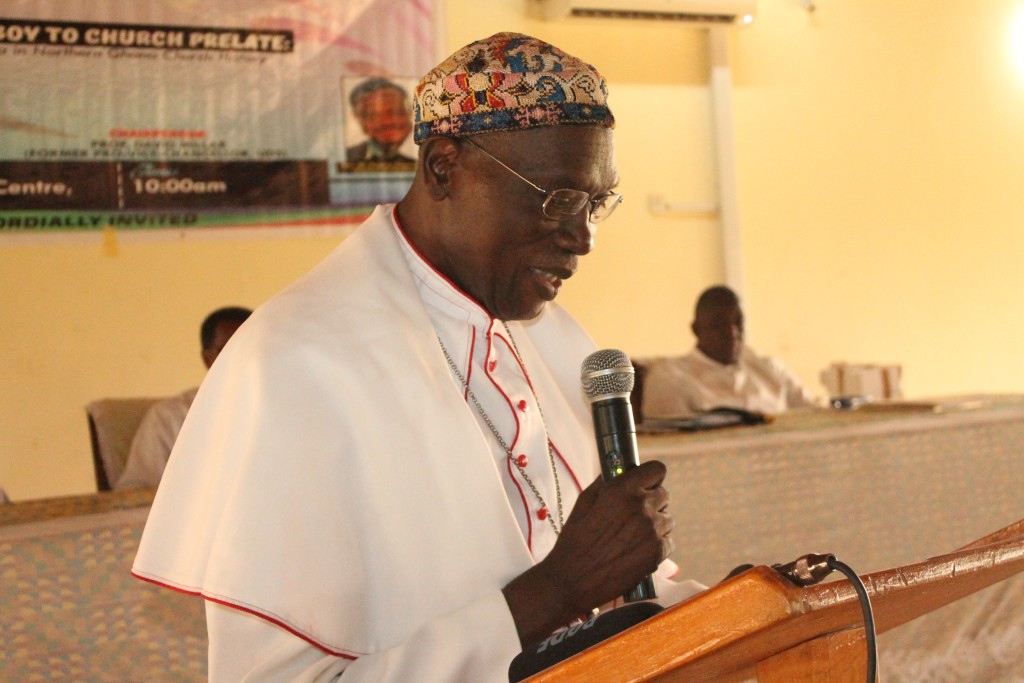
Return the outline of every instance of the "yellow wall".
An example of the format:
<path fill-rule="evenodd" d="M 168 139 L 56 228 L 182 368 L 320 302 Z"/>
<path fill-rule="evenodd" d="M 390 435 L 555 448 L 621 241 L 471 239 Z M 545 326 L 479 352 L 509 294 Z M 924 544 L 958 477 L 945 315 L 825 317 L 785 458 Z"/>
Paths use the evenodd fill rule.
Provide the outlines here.
<path fill-rule="evenodd" d="M 7 295 L 0 299 L 0 342 L 4 363 L 0 401 L 0 484 L 13 500 L 94 491 L 95 487 L 84 406 L 94 399 L 113 396 L 168 395 L 197 384 L 205 374 L 200 355 L 199 325 L 206 313 L 222 305 L 256 306 L 314 264 L 338 242 L 338 238 L 136 243 L 122 237 L 115 257 L 107 254 L 98 235 L 91 245 L 0 247 L 0 287 Z"/>
<path fill-rule="evenodd" d="M 1024 8 L 1022 0 L 820 1 L 810 16 L 797 0 L 760 0 L 756 23 L 730 31 L 737 167 L 748 339 L 757 350 L 780 357 L 817 391 L 817 372 L 834 360 L 898 362 L 904 366 L 904 391 L 911 396 L 986 391 L 1022 391 L 1024 356 L 1020 351 L 1024 313 L 1024 136 L 1024 73 L 1013 70 L 1011 29 Z M 173 393 L 202 379 L 196 327 L 204 314 L 220 304 L 257 305 L 328 253 L 340 237 L 132 243 L 122 238 L 117 255 L 106 255 L 98 235 L 90 244 L 0 247 L 0 345 L 4 362 L 0 388 L 0 484 L 15 499 L 91 491 L 93 482 L 83 405 L 97 397 Z M 528 18 L 526 0 L 447 0 L 445 26 L 450 48 L 504 29 L 533 33 L 598 65 L 609 80 L 617 128 L 618 159 L 626 205 L 598 233 L 598 247 L 560 297 L 604 346 L 621 348 L 635 355 L 683 352 L 693 344 L 687 327 L 696 293 L 724 277 L 717 225 L 709 219 L 651 215 L 646 198 L 658 194 L 671 201 L 711 201 L 716 198 L 704 34 L 676 24 L 603 20 L 544 21 Z"/>

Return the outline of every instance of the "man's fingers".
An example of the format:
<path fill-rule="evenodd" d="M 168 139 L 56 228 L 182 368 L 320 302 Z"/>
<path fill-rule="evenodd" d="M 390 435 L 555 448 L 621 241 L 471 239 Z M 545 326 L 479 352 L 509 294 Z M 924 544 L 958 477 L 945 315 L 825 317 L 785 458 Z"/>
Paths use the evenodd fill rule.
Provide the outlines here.
<path fill-rule="evenodd" d="M 570 516 L 583 517 L 592 508 L 596 501 L 603 483 L 602 479 L 598 477 L 584 490 L 580 494 Z"/>
<path fill-rule="evenodd" d="M 667 467 L 660 461 L 653 460 L 642 463 L 625 474 L 638 486 L 643 489 L 659 488 L 667 475 Z"/>

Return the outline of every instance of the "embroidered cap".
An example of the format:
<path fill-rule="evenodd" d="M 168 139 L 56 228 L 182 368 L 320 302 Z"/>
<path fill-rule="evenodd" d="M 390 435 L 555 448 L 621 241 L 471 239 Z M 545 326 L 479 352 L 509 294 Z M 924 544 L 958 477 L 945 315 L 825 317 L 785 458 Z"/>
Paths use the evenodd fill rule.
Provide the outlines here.
<path fill-rule="evenodd" d="M 456 136 L 557 125 L 593 125 L 614 128 L 614 118 L 607 105 L 607 90 L 605 81 L 594 67 L 541 40 L 522 34 L 505 32 L 476 41 L 460 49 L 423 77 L 416 88 L 414 139 L 417 145 L 432 135 Z"/>

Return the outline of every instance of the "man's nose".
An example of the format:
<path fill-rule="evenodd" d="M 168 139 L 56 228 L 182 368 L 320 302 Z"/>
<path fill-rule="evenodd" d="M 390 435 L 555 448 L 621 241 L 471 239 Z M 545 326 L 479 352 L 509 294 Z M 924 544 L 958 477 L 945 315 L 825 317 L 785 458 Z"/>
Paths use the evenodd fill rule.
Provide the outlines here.
<path fill-rule="evenodd" d="M 596 226 L 590 219 L 589 207 L 586 207 L 576 215 L 560 223 L 555 239 L 559 246 L 579 256 L 585 255 L 593 251 L 596 232 Z"/>

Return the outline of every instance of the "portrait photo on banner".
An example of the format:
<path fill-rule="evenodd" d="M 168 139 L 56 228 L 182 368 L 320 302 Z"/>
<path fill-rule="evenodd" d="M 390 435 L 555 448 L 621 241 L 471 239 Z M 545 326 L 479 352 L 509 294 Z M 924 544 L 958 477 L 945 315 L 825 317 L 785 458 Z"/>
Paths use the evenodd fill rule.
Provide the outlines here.
<path fill-rule="evenodd" d="M 352 77 L 346 76 L 341 78 L 341 92 L 345 120 L 342 138 L 344 146 L 343 161 L 337 166 L 340 173 L 376 172 L 412 172 L 417 152 L 412 136 L 413 122 L 413 98 L 416 79 L 384 76 Z"/>

